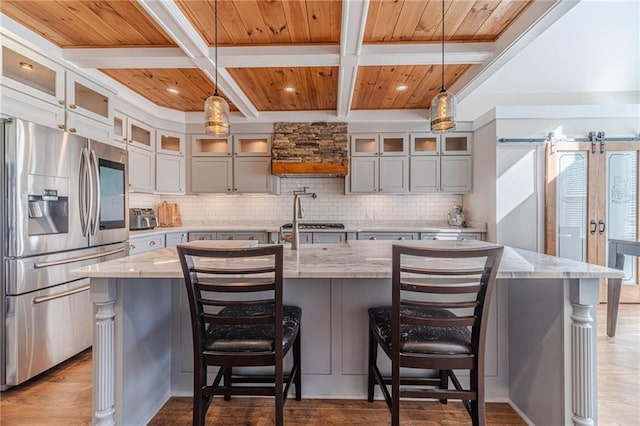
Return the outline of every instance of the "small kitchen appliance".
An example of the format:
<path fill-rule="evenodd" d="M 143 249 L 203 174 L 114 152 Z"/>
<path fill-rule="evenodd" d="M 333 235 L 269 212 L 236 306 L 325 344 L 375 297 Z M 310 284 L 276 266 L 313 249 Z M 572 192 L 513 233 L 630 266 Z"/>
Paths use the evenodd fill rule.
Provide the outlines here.
<path fill-rule="evenodd" d="M 129 216 L 130 230 L 141 230 L 152 229 L 157 226 L 157 220 L 155 212 L 152 208 L 129 208 Z"/>
<path fill-rule="evenodd" d="M 454 205 L 451 210 L 448 214 L 448 225 L 456 227 L 463 227 L 465 223 L 465 219 L 464 214 L 462 211 L 462 207 L 458 205 Z"/>

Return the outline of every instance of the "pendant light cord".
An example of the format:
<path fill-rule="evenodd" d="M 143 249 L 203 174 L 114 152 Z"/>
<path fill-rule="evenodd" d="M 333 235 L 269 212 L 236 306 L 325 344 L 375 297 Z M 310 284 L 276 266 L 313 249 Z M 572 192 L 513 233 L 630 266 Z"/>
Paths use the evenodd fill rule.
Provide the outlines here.
<path fill-rule="evenodd" d="M 445 57 L 444 51 L 445 47 L 444 48 L 445 42 L 445 31 L 444 27 L 445 21 L 445 2 L 446 1 L 442 0 L 442 60 L 441 81 L 441 90 L 442 92 L 446 91 L 444 81 L 444 69 L 445 61 L 444 57 Z"/>
<path fill-rule="evenodd" d="M 219 67 L 218 60 L 218 0 L 215 0 L 214 6 L 215 10 L 215 34 L 214 38 L 215 48 L 215 91 L 214 95 L 218 97 L 218 65 Z"/>

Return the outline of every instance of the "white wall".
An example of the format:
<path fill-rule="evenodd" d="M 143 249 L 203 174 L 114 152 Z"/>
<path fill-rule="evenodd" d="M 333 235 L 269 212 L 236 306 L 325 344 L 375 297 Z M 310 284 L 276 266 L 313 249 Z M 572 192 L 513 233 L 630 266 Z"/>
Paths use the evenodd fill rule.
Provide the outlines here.
<path fill-rule="evenodd" d="M 487 231 L 486 240 L 497 242 L 496 211 L 496 121 L 491 121 L 474 132 L 473 155 L 473 193 L 463 195 L 463 206 L 467 220 L 483 222 L 487 223 Z"/>
<path fill-rule="evenodd" d="M 130 207 L 155 207 L 163 200 L 179 204 L 183 222 L 204 221 L 274 221 L 286 223 L 292 221 L 293 190 L 302 187 L 309 187 L 308 191 L 318 193 L 318 199 L 302 199 L 306 221 L 392 221 L 396 220 L 411 221 L 446 221 L 448 212 L 453 204 L 461 204 L 463 198 L 459 195 L 432 194 L 426 195 L 344 195 L 344 178 L 287 178 L 281 180 L 281 195 L 201 195 L 171 196 L 131 193 L 129 203 Z"/>

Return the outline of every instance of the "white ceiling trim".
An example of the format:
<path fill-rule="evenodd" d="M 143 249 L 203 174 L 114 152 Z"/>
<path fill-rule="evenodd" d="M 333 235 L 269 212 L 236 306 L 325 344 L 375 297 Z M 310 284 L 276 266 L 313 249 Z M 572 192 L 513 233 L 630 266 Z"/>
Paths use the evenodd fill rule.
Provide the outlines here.
<path fill-rule="evenodd" d="M 353 0 L 351 1 L 343 1 L 341 31 L 340 54 L 340 64 L 338 76 L 337 99 L 337 116 L 343 118 L 349 115 L 357 77 L 357 72 L 366 24 L 369 6 L 369 0 Z"/>
<path fill-rule="evenodd" d="M 186 55 L 181 48 L 82 48 L 78 49 L 72 48 L 62 49 L 62 57 L 66 60 L 81 68 L 131 69 L 140 68 L 194 68 L 193 60 Z"/>
<path fill-rule="evenodd" d="M 211 80 L 215 82 L 215 73 L 217 65 L 209 55 L 209 47 L 176 4 L 171 0 L 137 0 L 147 13 L 166 31 L 187 56 L 191 58 Z M 218 87 L 224 94 L 238 109 L 243 115 L 254 118 L 258 116 L 259 112 L 229 74 L 218 69 Z"/>
<path fill-rule="evenodd" d="M 236 47 L 218 47 L 218 53 L 220 66 L 226 68 L 258 68 L 281 67 L 289 66 L 293 67 L 338 66 L 340 62 L 339 46 L 335 45 L 312 45 L 310 46 L 258 46 Z M 210 56 L 213 56 L 213 49 L 210 49 Z"/>
<path fill-rule="evenodd" d="M 383 66 L 388 65 L 427 65 L 442 64 L 442 49 L 441 44 L 426 43 L 414 44 L 394 44 L 368 44 L 363 46 L 360 57 L 360 66 L 373 65 Z M 481 64 L 494 55 L 494 43 L 445 43 L 445 64 Z"/>
<path fill-rule="evenodd" d="M 507 63 L 518 53 L 527 47 L 530 43 L 570 10 L 581 0 L 538 0 L 526 9 L 507 29 L 494 43 L 494 53 L 482 63 L 474 65 L 468 70 L 448 89 L 455 94 L 459 102 L 466 98 L 499 69 Z"/>

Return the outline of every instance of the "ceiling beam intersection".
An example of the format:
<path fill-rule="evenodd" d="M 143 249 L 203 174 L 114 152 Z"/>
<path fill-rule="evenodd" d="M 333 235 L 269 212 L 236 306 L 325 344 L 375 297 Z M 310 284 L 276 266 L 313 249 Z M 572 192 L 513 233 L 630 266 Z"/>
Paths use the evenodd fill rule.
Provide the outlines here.
<path fill-rule="evenodd" d="M 210 50 L 207 44 L 193 27 L 190 22 L 173 0 L 138 0 L 139 3 L 161 28 L 166 31 L 187 56 L 215 83 L 216 64 L 210 56 Z M 227 72 L 218 67 L 218 82 L 219 88 L 224 94 L 238 109 L 242 115 L 255 118 L 260 114 L 257 109 Z"/>

